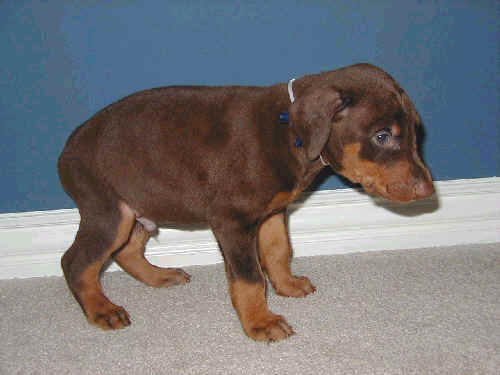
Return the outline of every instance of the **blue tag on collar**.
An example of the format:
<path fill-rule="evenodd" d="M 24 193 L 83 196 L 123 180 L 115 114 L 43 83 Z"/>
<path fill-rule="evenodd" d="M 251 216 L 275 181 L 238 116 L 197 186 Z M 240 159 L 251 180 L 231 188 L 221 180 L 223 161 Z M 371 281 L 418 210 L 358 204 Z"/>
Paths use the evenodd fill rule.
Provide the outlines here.
<path fill-rule="evenodd" d="M 289 122 L 289 113 L 287 112 L 281 112 L 279 118 L 281 124 L 288 124 Z"/>
<path fill-rule="evenodd" d="M 300 138 L 296 137 L 294 143 L 294 147 L 299 148 L 297 147 L 301 147 L 303 146 L 303 142 Z"/>

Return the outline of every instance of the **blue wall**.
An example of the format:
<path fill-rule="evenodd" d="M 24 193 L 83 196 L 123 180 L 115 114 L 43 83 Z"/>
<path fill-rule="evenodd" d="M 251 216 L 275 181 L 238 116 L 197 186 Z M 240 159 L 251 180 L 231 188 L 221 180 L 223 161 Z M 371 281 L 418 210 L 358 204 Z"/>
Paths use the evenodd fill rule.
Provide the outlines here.
<path fill-rule="evenodd" d="M 495 0 L 402 1 L 382 0 L 311 1 L 159 0 L 137 1 L 17 0 L 0 2 L 0 133 L 2 144 L 0 151 L 0 213 L 74 207 L 60 187 L 56 173 L 56 160 L 70 132 L 102 107 L 134 91 L 156 86 L 176 84 L 238 84 L 267 85 L 305 74 L 328 70 L 358 62 L 375 63 L 391 73 L 407 91 L 421 114 L 426 128 L 425 157 L 436 180 L 500 176 L 499 87 L 499 22 L 500 8 Z M 320 190 L 345 187 L 336 176 L 328 176 L 317 184 Z"/>

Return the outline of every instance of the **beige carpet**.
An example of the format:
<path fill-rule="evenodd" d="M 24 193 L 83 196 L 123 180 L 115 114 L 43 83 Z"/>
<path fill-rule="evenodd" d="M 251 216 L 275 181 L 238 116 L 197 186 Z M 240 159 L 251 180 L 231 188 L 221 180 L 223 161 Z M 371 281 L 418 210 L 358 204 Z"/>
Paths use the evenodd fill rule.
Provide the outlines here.
<path fill-rule="evenodd" d="M 491 244 L 388 252 L 374 252 L 294 259 L 294 273 L 308 275 L 318 288 L 316 294 L 300 299 L 278 297 L 270 289 L 268 300 L 272 310 L 285 316 L 297 334 L 285 341 L 269 344 L 253 342 L 243 334 L 229 299 L 222 265 L 185 268 L 193 277 L 189 285 L 160 290 L 146 287 L 122 272 L 106 273 L 103 278 L 104 289 L 112 300 L 128 309 L 133 323 L 126 329 L 114 332 L 103 332 L 87 324 L 79 308 L 60 277 L 0 281 L 0 374 L 121 374 L 379 374 L 500 374 L 500 244 Z"/>

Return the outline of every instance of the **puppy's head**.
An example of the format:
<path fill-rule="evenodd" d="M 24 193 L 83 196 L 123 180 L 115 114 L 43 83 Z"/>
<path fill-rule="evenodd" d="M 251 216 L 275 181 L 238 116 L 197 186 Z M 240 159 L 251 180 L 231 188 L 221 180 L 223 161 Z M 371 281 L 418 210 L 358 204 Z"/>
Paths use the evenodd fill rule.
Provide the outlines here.
<path fill-rule="evenodd" d="M 409 97 L 389 75 L 380 69 L 370 65 L 363 64 L 313 76 L 311 85 L 303 88 L 290 108 L 290 121 L 294 130 L 303 141 L 307 156 L 312 160 L 322 156 L 336 172 L 346 177 L 354 183 L 360 183 L 366 191 L 393 201 L 406 202 L 430 196 L 434 191 L 431 175 L 419 156 L 417 146 L 417 132 L 422 125 L 419 117 Z"/>

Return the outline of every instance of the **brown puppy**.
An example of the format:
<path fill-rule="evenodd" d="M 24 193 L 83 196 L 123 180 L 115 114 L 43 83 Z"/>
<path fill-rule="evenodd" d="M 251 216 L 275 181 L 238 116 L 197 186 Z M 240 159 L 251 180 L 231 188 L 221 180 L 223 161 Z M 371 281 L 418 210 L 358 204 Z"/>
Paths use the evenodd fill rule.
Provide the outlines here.
<path fill-rule="evenodd" d="M 102 292 L 98 277 L 102 266 L 111 256 L 132 276 L 151 286 L 164 287 L 189 282 L 189 276 L 181 270 L 155 267 L 144 258 L 144 246 L 157 225 L 172 223 L 207 223 L 215 235 L 224 257 L 231 298 L 246 334 L 256 340 L 280 340 L 294 333 L 284 318 L 269 311 L 266 303 L 264 273 L 268 276 L 277 294 L 302 298 L 316 289 L 306 277 L 294 277 L 290 271 L 290 248 L 285 215 L 286 208 L 312 181 L 327 163 L 338 173 L 363 185 L 366 190 L 391 200 L 405 202 L 427 197 L 433 193 L 432 177 L 417 154 L 416 133 L 420 120 L 408 96 L 386 72 L 367 64 L 361 64 L 266 87 L 164 87 L 136 93 L 103 109 L 73 132 L 59 158 L 58 169 L 63 187 L 79 208 L 81 221 L 75 241 L 62 258 L 62 265 L 68 285 L 91 323 L 103 329 L 118 329 L 131 324 L 127 312 L 109 301 Z M 289 124 L 280 123 L 280 113 L 289 112 Z"/>

